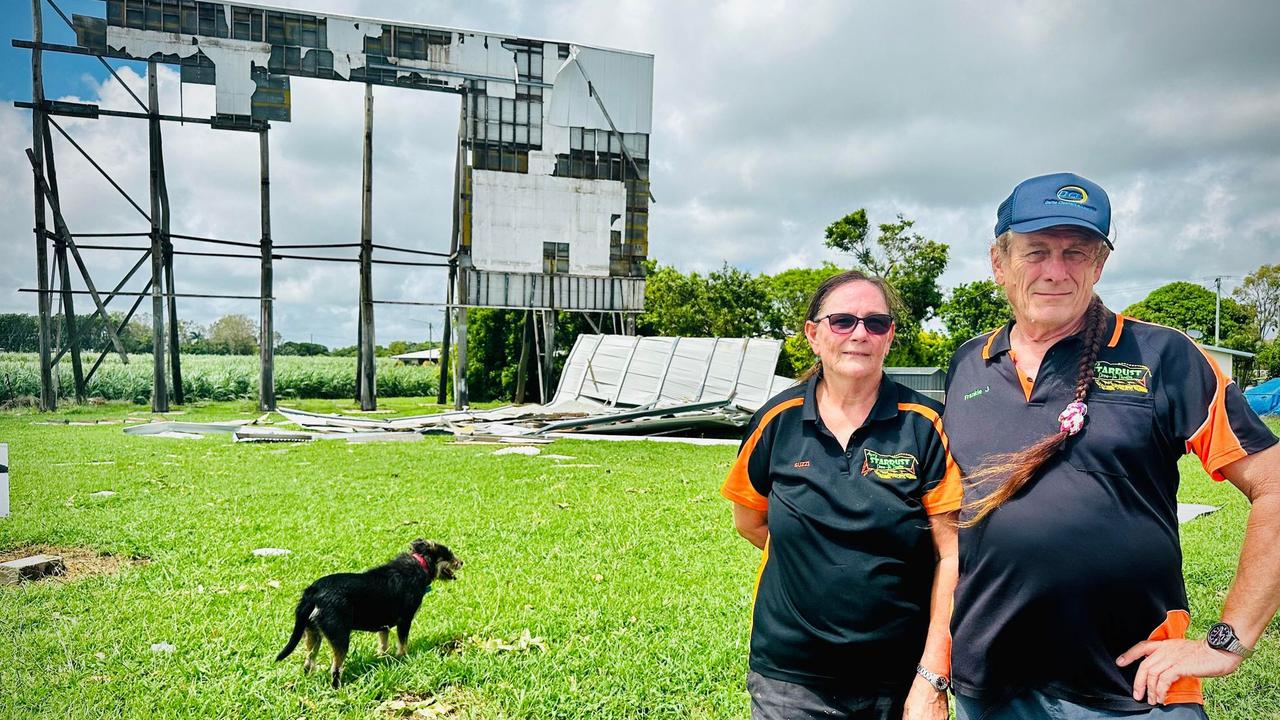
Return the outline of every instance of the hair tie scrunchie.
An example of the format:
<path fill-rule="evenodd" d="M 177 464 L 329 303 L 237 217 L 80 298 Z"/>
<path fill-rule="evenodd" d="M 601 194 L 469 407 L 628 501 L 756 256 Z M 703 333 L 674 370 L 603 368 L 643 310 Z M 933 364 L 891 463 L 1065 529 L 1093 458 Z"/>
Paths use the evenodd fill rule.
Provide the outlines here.
<path fill-rule="evenodd" d="M 1083 402 L 1077 401 L 1068 404 L 1066 408 L 1058 417 L 1061 432 L 1065 432 L 1068 436 L 1075 435 L 1083 428 L 1088 410 L 1087 405 Z"/>

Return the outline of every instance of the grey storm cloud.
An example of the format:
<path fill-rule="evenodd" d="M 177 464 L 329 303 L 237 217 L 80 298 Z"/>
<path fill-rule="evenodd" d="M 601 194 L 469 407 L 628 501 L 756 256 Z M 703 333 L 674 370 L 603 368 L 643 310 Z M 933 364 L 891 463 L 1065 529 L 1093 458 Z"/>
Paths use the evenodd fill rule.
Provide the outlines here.
<path fill-rule="evenodd" d="M 1228 288 L 1262 263 L 1280 261 L 1280 215 L 1273 198 L 1280 175 L 1280 47 L 1280 4 L 1269 2 L 967 2 L 477 3 L 276 0 L 278 5 L 517 34 L 650 52 L 656 55 L 650 257 L 685 270 L 710 270 L 726 263 L 762 273 L 842 258 L 822 246 L 823 227 L 849 211 L 865 206 L 877 224 L 904 212 L 924 235 L 951 244 L 952 262 L 942 281 L 948 285 L 985 277 L 995 208 L 1020 178 L 1071 169 L 1100 182 L 1112 195 L 1119 239 L 1099 289 L 1105 301 L 1121 309 L 1164 282 L 1226 276 Z M 293 80 L 293 122 L 272 129 L 273 236 L 278 244 L 358 241 L 362 90 L 357 84 Z M 447 247 L 457 99 L 446 95 L 378 88 L 375 115 L 375 235 L 379 242 L 431 249 Z M 256 137 L 166 125 L 166 151 L 177 231 L 254 241 L 258 237 Z M 277 268 L 277 328 L 288 338 L 352 345 L 355 339 L 355 266 L 283 261 Z M 30 143 L 29 115 L 0 106 L 1 178 L 17 191 L 0 198 L 7 262 L 0 269 L 0 289 L 33 285 L 30 182 L 21 149 Z M 135 121 L 64 121 L 64 125 L 146 206 L 145 127 Z M 143 228 L 142 220 L 61 143 L 59 169 L 72 229 Z M 185 257 L 179 259 L 178 280 L 190 292 L 256 293 L 254 262 Z M 433 302 L 444 298 L 444 273 L 430 269 L 380 267 L 375 276 L 378 297 Z M 378 340 L 423 337 L 439 311 L 409 306 L 378 306 Z M 213 301 L 182 306 L 184 317 L 205 323 L 226 312 L 257 313 L 251 302 Z M 133 103 L 118 87 L 87 76 L 79 97 L 118 108 Z M 206 88 L 188 88 L 181 99 L 188 114 L 210 114 L 212 99 Z M 3 292 L 0 310 L 32 311 L 31 296 Z M 128 258 L 102 259 L 102 285 L 129 267 Z M 176 76 L 161 74 L 162 103 L 177 109 Z M 138 89 L 146 85 L 135 73 L 125 73 Z"/>

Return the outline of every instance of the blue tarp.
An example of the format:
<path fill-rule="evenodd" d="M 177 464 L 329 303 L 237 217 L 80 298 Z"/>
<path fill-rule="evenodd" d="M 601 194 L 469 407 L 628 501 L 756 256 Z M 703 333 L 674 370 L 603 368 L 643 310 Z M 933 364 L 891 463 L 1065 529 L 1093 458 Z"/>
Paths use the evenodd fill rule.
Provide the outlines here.
<path fill-rule="evenodd" d="M 1280 378 L 1274 378 L 1259 385 L 1244 391 L 1244 395 L 1251 408 L 1259 415 L 1280 415 Z"/>

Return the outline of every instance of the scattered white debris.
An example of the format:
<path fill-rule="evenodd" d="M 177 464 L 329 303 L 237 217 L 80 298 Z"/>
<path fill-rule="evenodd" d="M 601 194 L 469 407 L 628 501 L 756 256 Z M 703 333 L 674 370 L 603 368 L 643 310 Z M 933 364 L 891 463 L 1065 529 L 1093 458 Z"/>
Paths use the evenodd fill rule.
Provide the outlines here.
<path fill-rule="evenodd" d="M 287 549 L 275 548 L 266 548 L 260 548 L 253 551 L 254 556 L 263 557 L 285 556 L 291 554 L 291 551 Z"/>
<path fill-rule="evenodd" d="M 109 490 L 104 490 L 96 492 L 90 494 L 90 497 L 110 497 L 116 495 L 116 492 Z"/>
<path fill-rule="evenodd" d="M 153 653 L 173 653 L 176 649 L 174 645 L 166 642 L 152 644 L 150 648 Z"/>
<path fill-rule="evenodd" d="M 578 458 L 572 456 L 563 455 L 557 454 L 546 454 L 541 456 L 541 457 L 545 459 L 556 460 L 574 460 Z"/>
<path fill-rule="evenodd" d="M 274 589 L 281 589 L 282 583 L 278 580 L 271 579 L 266 582 L 266 585 Z"/>
<path fill-rule="evenodd" d="M 494 455 L 507 455 L 514 454 L 528 456 L 534 456 L 540 454 L 541 450 L 537 447 L 525 445 L 508 447 L 497 450 L 492 453 Z"/>
<path fill-rule="evenodd" d="M 1217 506 L 1198 504 L 1190 504 L 1178 503 L 1177 508 L 1177 515 L 1179 524 L 1185 523 L 1197 517 L 1211 513 L 1219 509 Z"/>

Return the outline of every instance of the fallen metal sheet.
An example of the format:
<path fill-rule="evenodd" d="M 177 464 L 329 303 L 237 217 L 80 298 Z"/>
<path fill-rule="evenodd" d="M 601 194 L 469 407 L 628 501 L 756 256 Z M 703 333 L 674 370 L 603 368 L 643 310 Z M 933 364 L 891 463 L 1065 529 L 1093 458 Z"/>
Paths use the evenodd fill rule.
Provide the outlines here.
<path fill-rule="evenodd" d="M 278 408 L 277 412 L 289 420 L 303 427 L 328 428 L 342 428 L 372 430 L 391 430 L 396 429 L 386 421 L 352 417 L 335 414 L 321 414 L 287 408 Z"/>
<path fill-rule="evenodd" d="M 643 408 L 635 410 L 604 414 L 583 418 L 564 420 L 550 423 L 539 429 L 539 433 L 611 424 L 648 418 L 658 418 L 667 417 L 683 413 L 704 414 L 708 411 L 721 408 L 729 403 L 730 399 L 724 399 L 686 405 L 655 408 Z"/>
<path fill-rule="evenodd" d="M 410 431 L 395 431 L 393 432 L 352 433 L 344 436 L 347 443 L 401 442 L 418 442 L 424 439 L 424 435 Z"/>
<path fill-rule="evenodd" d="M 140 425 L 134 425 L 123 428 L 124 433 L 134 435 L 155 435 L 172 432 L 203 435 L 204 434 L 233 433 L 252 422 L 248 420 L 237 420 L 217 423 L 201 423 L 170 421 L 152 422 Z"/>
<path fill-rule="evenodd" d="M 635 407 L 681 405 L 717 399 L 731 400 L 740 407 L 754 413 L 772 396 L 775 380 L 774 372 L 781 349 L 781 341 L 767 338 L 642 337 L 618 335 L 580 335 L 570 352 L 552 404 L 557 405 L 567 401 L 593 401 L 611 406 Z"/>
<path fill-rule="evenodd" d="M 548 433 L 548 437 L 559 439 L 565 439 L 620 442 L 640 441 L 676 443 L 709 446 L 740 446 L 740 440 L 719 438 L 703 438 L 663 436 L 629 435 L 612 435 L 588 433 L 558 433 Z"/>
<path fill-rule="evenodd" d="M 306 442 L 315 440 L 316 436 L 312 433 L 260 427 L 246 427 L 236 431 L 233 435 L 235 442 Z"/>

